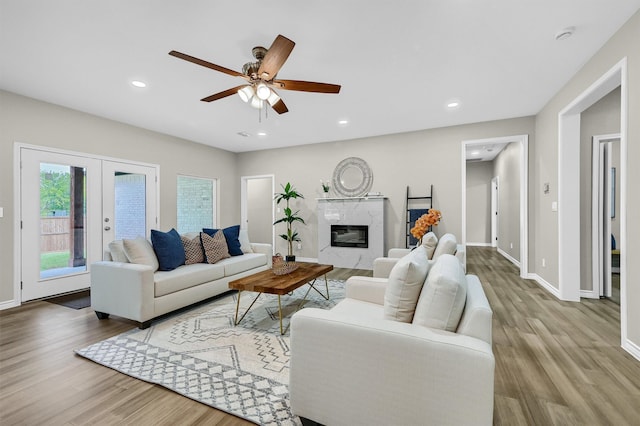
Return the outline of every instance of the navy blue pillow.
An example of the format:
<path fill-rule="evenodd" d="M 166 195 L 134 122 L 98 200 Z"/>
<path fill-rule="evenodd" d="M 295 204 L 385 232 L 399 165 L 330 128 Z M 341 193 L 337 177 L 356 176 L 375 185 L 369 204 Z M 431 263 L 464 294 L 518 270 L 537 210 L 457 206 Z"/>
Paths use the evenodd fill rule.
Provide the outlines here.
<path fill-rule="evenodd" d="M 223 233 L 225 237 L 229 254 L 232 256 L 238 256 L 243 254 L 239 240 L 239 235 L 240 225 L 237 225 L 229 227 L 223 229 Z M 213 236 L 219 229 L 203 228 L 203 232 L 207 233 L 208 235 Z"/>
<path fill-rule="evenodd" d="M 158 259 L 159 265 L 159 270 L 164 271 L 169 271 L 174 269 L 181 265 L 185 264 L 185 255 L 184 248 L 180 236 L 176 230 L 172 228 L 169 232 L 163 232 L 156 230 L 151 230 L 151 237 L 152 245 Z"/>

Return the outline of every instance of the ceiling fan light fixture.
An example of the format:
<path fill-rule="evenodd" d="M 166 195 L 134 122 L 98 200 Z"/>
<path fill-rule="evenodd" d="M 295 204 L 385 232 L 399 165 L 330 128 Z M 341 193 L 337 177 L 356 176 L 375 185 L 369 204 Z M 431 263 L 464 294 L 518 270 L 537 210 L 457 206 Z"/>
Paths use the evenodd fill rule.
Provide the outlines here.
<path fill-rule="evenodd" d="M 268 102 L 270 106 L 274 106 L 281 98 L 275 93 L 276 92 L 270 91 L 271 93 L 269 97 L 267 98 L 267 102 Z"/>
<path fill-rule="evenodd" d="M 271 91 L 267 85 L 261 82 L 257 85 L 256 90 L 256 94 L 259 99 L 263 100 L 267 100 L 270 96 L 271 95 Z"/>
<path fill-rule="evenodd" d="M 251 100 L 251 106 L 257 109 L 261 109 L 263 105 L 263 100 L 261 99 L 257 96 L 253 96 Z"/>
<path fill-rule="evenodd" d="M 250 86 L 246 86 L 240 89 L 239 89 L 237 93 L 244 103 L 248 102 L 254 95 L 254 91 L 252 87 Z"/>

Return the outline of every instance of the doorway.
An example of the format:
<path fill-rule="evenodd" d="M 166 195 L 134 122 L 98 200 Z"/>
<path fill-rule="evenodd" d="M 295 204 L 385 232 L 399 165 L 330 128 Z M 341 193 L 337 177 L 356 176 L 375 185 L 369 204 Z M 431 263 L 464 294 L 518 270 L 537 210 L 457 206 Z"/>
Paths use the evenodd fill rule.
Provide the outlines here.
<path fill-rule="evenodd" d="M 528 134 L 520 135 L 500 137 L 484 139 L 462 141 L 461 148 L 461 188 L 462 198 L 461 202 L 462 208 L 462 244 L 467 244 L 467 152 L 467 145 L 504 144 L 516 143 L 519 144 L 519 156 L 518 160 L 519 174 L 519 196 L 517 201 L 519 214 L 519 258 L 520 277 L 524 278 L 528 278 L 528 196 Z M 492 245 L 497 241 L 492 237 Z M 496 215 L 492 211 L 492 216 Z"/>
<path fill-rule="evenodd" d="M 497 247 L 498 245 L 499 214 L 499 178 L 500 177 L 496 176 L 491 179 L 491 247 Z"/>
<path fill-rule="evenodd" d="M 269 243 L 275 248 L 275 232 L 273 224 L 275 220 L 275 215 L 273 199 L 275 191 L 275 175 L 257 175 L 255 176 L 247 176 L 241 177 L 241 227 L 247 229 L 250 242 Z"/>
<path fill-rule="evenodd" d="M 18 273 L 22 302 L 90 288 L 90 264 L 103 259 L 103 251 L 113 239 L 146 236 L 157 223 L 157 191 L 155 167 L 102 159 L 79 153 L 71 153 L 24 145 L 17 146 L 20 169 L 20 178 L 18 182 L 19 206 L 19 257 Z"/>

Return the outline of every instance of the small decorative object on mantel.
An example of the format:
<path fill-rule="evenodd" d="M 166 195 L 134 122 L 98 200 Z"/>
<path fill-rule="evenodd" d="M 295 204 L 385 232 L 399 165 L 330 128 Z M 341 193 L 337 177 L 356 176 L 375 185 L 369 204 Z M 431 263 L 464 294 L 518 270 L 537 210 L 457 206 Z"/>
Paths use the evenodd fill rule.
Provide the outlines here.
<path fill-rule="evenodd" d="M 292 272 L 298 268 L 298 265 L 294 262 L 289 262 L 285 261 L 280 253 L 276 253 L 276 255 L 272 256 L 272 270 L 275 275 L 284 275 Z"/>
<path fill-rule="evenodd" d="M 323 192 L 323 196 L 324 198 L 328 198 L 330 187 L 329 181 L 325 181 L 321 179 L 322 180 L 320 180 Z"/>
<path fill-rule="evenodd" d="M 435 209 L 429 209 L 428 213 L 425 214 L 416 220 L 414 227 L 410 231 L 413 237 L 418 240 L 417 246 L 422 245 L 422 238 L 427 232 L 431 226 L 437 226 L 441 219 L 442 215 L 440 211 Z"/>

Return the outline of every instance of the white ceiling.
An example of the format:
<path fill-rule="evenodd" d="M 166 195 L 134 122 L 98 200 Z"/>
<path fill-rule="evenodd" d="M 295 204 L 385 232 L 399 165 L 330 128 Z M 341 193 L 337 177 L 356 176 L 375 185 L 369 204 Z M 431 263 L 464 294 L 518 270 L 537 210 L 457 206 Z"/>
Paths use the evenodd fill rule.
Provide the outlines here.
<path fill-rule="evenodd" d="M 265 1 L 157 0 L 0 0 L 0 88 L 5 90 L 197 142 L 237 152 L 364 137 L 536 114 L 640 6 L 640 0 L 514 0 L 310 1 L 288 0 Z M 290 111 L 280 116 L 273 112 L 259 123 L 258 112 L 234 96 L 210 103 L 201 102 L 200 98 L 242 84 L 242 80 L 167 55 L 174 49 L 240 72 L 243 64 L 252 60 L 251 48 L 260 44 L 268 48 L 279 33 L 295 41 L 297 45 L 277 77 L 342 84 L 340 95 L 279 91 Z M 576 27 L 572 38 L 555 42 L 555 33 L 568 26 Z M 133 78 L 147 82 L 147 88 L 139 89 L 129 85 Z M 455 98 L 461 106 L 450 110 L 445 105 Z M 342 119 L 350 120 L 346 126 L 337 123 Z"/>

